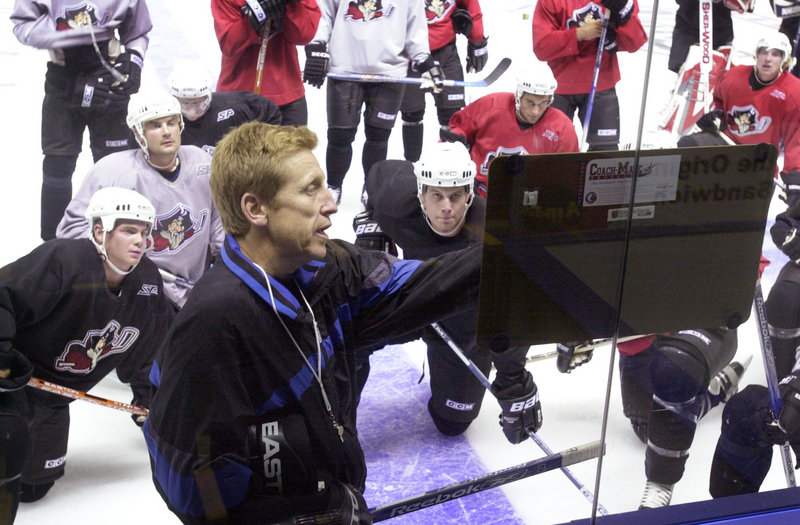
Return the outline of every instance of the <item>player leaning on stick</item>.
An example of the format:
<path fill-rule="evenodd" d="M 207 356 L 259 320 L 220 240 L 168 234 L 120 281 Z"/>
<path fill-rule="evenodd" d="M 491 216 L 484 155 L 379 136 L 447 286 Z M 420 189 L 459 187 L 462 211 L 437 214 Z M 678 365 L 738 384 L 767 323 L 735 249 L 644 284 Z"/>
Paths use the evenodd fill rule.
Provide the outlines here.
<path fill-rule="evenodd" d="M 473 193 L 475 167 L 465 147 L 459 143 L 437 143 L 432 145 L 415 165 L 407 161 L 389 160 L 376 163 L 367 175 L 368 212 L 355 218 L 356 245 L 382 250 L 384 242 L 397 242 L 406 258 L 426 259 L 473 245 L 482 244 L 485 200 Z M 473 308 L 467 312 L 441 321 L 440 325 L 475 363 L 484 375 L 488 375 L 493 361 L 498 371 L 492 390 L 503 408 L 502 426 L 508 440 L 517 443 L 527 438 L 526 429 L 536 432 L 543 422 L 537 387 L 531 375 L 524 367 L 527 347 L 513 348 L 501 353 L 478 350 L 475 340 L 477 309 Z M 430 370 L 431 397 L 428 403 L 428 410 L 438 430 L 445 435 L 452 436 L 462 434 L 478 415 L 486 389 L 431 327 L 426 327 L 421 335 L 428 348 L 427 353 Z"/>
<path fill-rule="evenodd" d="M 532 24 L 533 50 L 537 58 L 548 63 L 558 83 L 553 106 L 562 111 L 572 120 L 577 110 L 579 119 L 583 122 L 593 84 L 593 79 L 603 21 L 603 10 L 607 10 L 610 15 L 597 81 L 595 95 L 587 139 L 589 150 L 609 150 L 618 149 L 620 130 L 619 103 L 615 87 L 621 77 L 616 52 L 635 52 L 646 42 L 647 38 L 638 16 L 639 9 L 636 0 L 602 0 L 599 4 L 588 0 L 539 0 L 535 6 Z"/>
<path fill-rule="evenodd" d="M 273 101 L 281 110 L 283 125 L 307 125 L 308 111 L 296 47 L 304 45 L 311 41 L 318 27 L 320 13 L 316 0 L 211 0 L 211 11 L 214 21 L 214 27 L 221 51 L 221 68 L 216 91 L 255 91 Z M 258 62 L 263 49 L 263 66 Z"/>
<path fill-rule="evenodd" d="M 161 278 L 156 266 L 144 256 L 152 242 L 151 233 L 156 211 L 147 199 L 132 190 L 111 187 L 99 190 L 92 196 L 86 211 L 86 218 L 92 226 L 86 239 L 52 239 L 0 270 L 0 504 L 0 523 L 13 523 L 18 501 L 31 502 L 42 498 L 64 473 L 69 429 L 69 398 L 25 387 L 30 375 L 71 388 L 87 391 L 115 368 L 121 380 L 130 383 L 135 404 L 148 408 L 150 400 L 149 372 L 157 346 L 166 333 L 173 311 L 165 297 Z"/>
<path fill-rule="evenodd" d="M 458 314 L 478 293 L 480 246 L 425 261 L 400 260 L 382 251 L 362 249 L 346 242 L 328 239 L 326 232 L 337 209 L 312 150 L 318 141 L 315 134 L 303 126 L 299 128 L 247 123 L 227 134 L 218 145 L 212 163 L 211 188 L 227 232 L 221 258 L 196 285 L 160 350 L 151 375 L 157 387 L 145 429 L 157 489 L 173 511 L 186 523 L 300 523 L 372 523 L 362 495 L 367 471 L 355 424 L 359 386 L 356 365 L 362 356 L 446 316 Z"/>
<path fill-rule="evenodd" d="M 148 34 L 152 27 L 145 0 L 100 0 L 92 2 L 77 2 L 69 0 L 15 0 L 11 16 L 15 35 L 22 44 L 49 51 L 50 55 L 45 78 L 42 120 L 43 177 L 41 192 L 41 237 L 45 240 L 54 238 L 56 227 L 72 195 L 71 179 L 82 147 L 84 130 L 89 128 L 91 153 L 95 162 L 109 153 L 130 149 L 129 131 L 124 123 L 129 96 L 139 90 L 143 60 L 148 44 Z"/>
<path fill-rule="evenodd" d="M 319 28 L 312 42 L 305 47 L 306 59 L 303 81 L 319 88 L 325 80 L 328 70 L 335 73 L 376 74 L 404 77 L 410 61 L 413 69 L 428 79 L 433 88 L 441 89 L 444 75 L 439 64 L 430 54 L 427 25 L 422 0 L 318 0 L 322 13 Z M 337 202 L 340 203 L 343 181 L 352 161 L 352 146 L 361 117 L 361 108 L 364 107 L 364 131 L 366 140 L 362 150 L 362 167 L 365 175 L 375 162 L 386 159 L 389 137 L 402 103 L 405 85 L 400 83 L 365 83 L 346 80 L 328 79 L 327 90 L 327 116 L 328 126 L 326 161 L 328 184 Z"/>
<path fill-rule="evenodd" d="M 101 187 L 115 186 L 133 189 L 145 195 L 155 206 L 157 215 L 153 232 L 154 245 L 148 256 L 164 272 L 167 297 L 178 307 L 182 306 L 194 282 L 198 280 L 208 266 L 207 257 L 218 254 L 223 238 L 222 224 L 213 202 L 208 184 L 211 156 L 194 146 L 181 146 L 181 131 L 183 127 L 181 108 L 176 98 L 163 91 L 137 93 L 130 101 L 127 121 L 141 149 L 115 153 L 101 160 L 91 169 L 65 212 L 57 231 L 57 237 L 77 238 L 84 236 L 89 226 L 85 219 L 85 209 L 92 194 Z"/>

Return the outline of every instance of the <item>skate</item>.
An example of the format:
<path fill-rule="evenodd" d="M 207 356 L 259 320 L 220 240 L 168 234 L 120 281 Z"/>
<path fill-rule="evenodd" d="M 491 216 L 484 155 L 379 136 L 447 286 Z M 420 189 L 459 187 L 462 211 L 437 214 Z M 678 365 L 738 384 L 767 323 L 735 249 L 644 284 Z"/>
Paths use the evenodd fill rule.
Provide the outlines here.
<path fill-rule="evenodd" d="M 721 402 L 727 402 L 731 397 L 737 393 L 740 380 L 752 361 L 752 355 L 745 358 L 741 363 L 737 361 L 733 361 L 726 366 L 711 379 L 708 389 L 709 393 L 720 398 Z"/>
<path fill-rule="evenodd" d="M 672 484 L 664 484 L 648 480 L 640 503 L 639 510 L 650 508 L 658 508 L 668 506 L 670 502 L 674 485 Z"/>

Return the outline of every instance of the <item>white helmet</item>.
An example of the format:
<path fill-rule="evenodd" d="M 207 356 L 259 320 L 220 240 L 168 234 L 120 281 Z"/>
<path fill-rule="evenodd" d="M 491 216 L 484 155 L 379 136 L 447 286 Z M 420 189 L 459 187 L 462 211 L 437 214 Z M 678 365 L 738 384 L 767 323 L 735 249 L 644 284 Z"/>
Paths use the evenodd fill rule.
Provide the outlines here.
<path fill-rule="evenodd" d="M 543 62 L 534 62 L 531 67 L 527 69 L 519 75 L 515 95 L 515 103 L 516 109 L 518 112 L 521 97 L 525 93 L 536 95 L 548 96 L 551 103 L 557 86 L 557 82 L 549 66 Z"/>
<path fill-rule="evenodd" d="M 468 185 L 468 192 L 472 194 L 474 181 L 476 173 L 475 166 L 465 146 L 459 142 L 439 142 L 433 144 L 423 157 L 413 165 L 417 183 L 418 195 L 421 196 L 425 186 L 452 187 Z"/>
<path fill-rule="evenodd" d="M 180 120 L 180 130 L 185 129 L 180 105 L 175 97 L 164 91 L 160 91 L 142 92 L 131 94 L 126 121 L 128 127 L 132 130 L 140 147 L 144 151 L 145 156 L 149 158 L 148 146 L 144 135 L 143 124 L 148 121 L 176 114 Z"/>
<path fill-rule="evenodd" d="M 179 62 L 173 69 L 169 77 L 168 82 L 170 93 L 179 100 L 184 116 L 192 120 L 200 118 L 208 109 L 212 98 L 211 83 L 211 78 L 206 72 L 201 63 L 193 62 Z M 202 104 L 185 105 L 180 99 L 198 99 L 203 98 Z"/>
<path fill-rule="evenodd" d="M 151 233 L 154 227 L 156 216 L 156 209 L 148 199 L 136 191 L 117 187 L 105 187 L 96 191 L 90 199 L 85 214 L 90 227 L 89 236 L 92 242 L 98 249 L 103 258 L 113 270 L 120 274 L 125 275 L 131 272 L 133 268 L 123 271 L 112 264 L 108 259 L 105 248 L 105 236 L 116 227 L 118 220 L 133 220 L 142 222 L 147 224 L 148 228 L 147 232 L 148 238 L 146 245 L 151 248 L 152 242 Z M 99 220 L 102 226 L 104 234 L 104 244 L 98 244 L 95 239 L 94 232 L 94 224 Z"/>
<path fill-rule="evenodd" d="M 783 70 L 787 70 L 794 66 L 794 59 L 792 56 L 792 46 L 787 36 L 779 31 L 773 31 L 760 38 L 756 46 L 755 52 L 756 56 L 761 49 L 776 49 L 782 52 L 784 60 L 781 65 Z"/>

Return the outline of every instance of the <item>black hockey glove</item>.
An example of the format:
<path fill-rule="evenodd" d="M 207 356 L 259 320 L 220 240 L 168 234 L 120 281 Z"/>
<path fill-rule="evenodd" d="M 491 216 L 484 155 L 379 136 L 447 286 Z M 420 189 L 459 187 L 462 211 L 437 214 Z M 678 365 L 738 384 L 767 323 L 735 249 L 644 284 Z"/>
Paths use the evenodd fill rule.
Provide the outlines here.
<path fill-rule="evenodd" d="M 143 64 L 143 60 L 141 56 L 138 52 L 131 50 L 120 54 L 115 62 L 114 67 L 125 78 L 125 82 L 117 81 L 112 84 L 113 90 L 128 96 L 139 91 L 141 81 L 141 76 Z"/>
<path fill-rule="evenodd" d="M 0 352 L 0 393 L 14 391 L 24 388 L 32 376 L 33 368 L 27 357 L 11 347 L 10 351 Z"/>
<path fill-rule="evenodd" d="M 303 75 L 305 82 L 315 87 L 320 88 L 323 84 L 329 68 L 330 55 L 327 51 L 327 44 L 323 42 L 313 42 L 305 46 L 306 60 Z"/>
<path fill-rule="evenodd" d="M 82 74 L 77 77 L 75 82 L 73 95 L 71 101 L 73 106 L 77 107 L 82 112 L 88 115 L 102 115 L 113 104 L 125 104 L 128 99 L 126 95 L 117 92 L 111 88 L 112 84 L 117 81 L 109 73 L 101 74 Z"/>
<path fill-rule="evenodd" d="M 582 351 L 576 352 L 576 349 L 587 343 L 557 343 L 557 362 L 556 360 L 557 369 L 562 373 L 569 373 L 576 368 L 590 361 L 593 356 L 593 348 L 586 351 Z"/>
<path fill-rule="evenodd" d="M 473 24 L 472 16 L 467 9 L 461 8 L 456 8 L 451 15 L 451 20 L 455 33 L 467 36 L 472 32 Z"/>
<path fill-rule="evenodd" d="M 789 172 L 781 172 L 780 176 L 785 186 L 785 190 L 781 190 L 780 198 L 786 203 L 788 207 L 787 212 L 789 216 L 794 219 L 800 219 L 800 172 L 796 171 L 791 171 Z"/>
<path fill-rule="evenodd" d="M 601 0 L 602 5 L 610 10 L 612 20 L 619 26 L 626 24 L 631 17 L 634 9 L 634 0 Z"/>
<path fill-rule="evenodd" d="M 383 251 L 397 257 L 398 252 L 395 244 L 391 238 L 385 233 L 381 229 L 378 223 L 372 217 L 371 212 L 367 211 L 363 211 L 355 216 L 353 220 L 353 226 L 356 236 L 355 245 L 366 249 Z"/>
<path fill-rule="evenodd" d="M 262 33 L 264 26 L 268 20 L 278 20 L 284 17 L 285 11 L 286 0 L 245 0 L 245 4 L 240 9 L 243 17 L 247 19 L 251 26 L 258 34 Z"/>
<path fill-rule="evenodd" d="M 797 264 L 800 264 L 800 236 L 798 233 L 797 228 L 792 228 L 780 247 L 781 251 Z"/>
<path fill-rule="evenodd" d="M 700 130 L 713 133 L 719 131 L 725 130 L 724 113 L 723 109 L 714 109 L 699 118 L 696 124 Z"/>
<path fill-rule="evenodd" d="M 617 35 L 616 28 L 610 24 L 607 28 L 605 40 L 604 45 L 604 50 L 609 53 L 615 53 L 618 51 L 617 42 Z"/>
<path fill-rule="evenodd" d="M 780 427 L 790 436 L 794 437 L 800 428 L 800 376 L 794 373 L 784 377 L 780 382 L 780 390 L 782 401 L 782 408 L 778 418 Z"/>
<path fill-rule="evenodd" d="M 488 39 L 484 38 L 482 41 L 474 42 L 468 42 L 467 47 L 467 58 L 466 60 L 467 72 L 471 73 L 480 72 L 486 65 L 488 58 Z"/>
<path fill-rule="evenodd" d="M 453 132 L 450 130 L 440 129 L 440 138 L 445 142 L 459 142 L 469 149 L 469 145 L 467 139 L 464 135 L 457 133 Z"/>
<path fill-rule="evenodd" d="M 439 62 L 429 55 L 423 60 L 419 60 L 412 63 L 412 69 L 421 74 L 422 78 L 428 82 L 423 82 L 422 88 L 432 88 L 436 93 L 440 92 L 444 85 L 445 76 Z"/>
<path fill-rule="evenodd" d="M 492 392 L 496 397 L 502 409 L 500 416 L 500 424 L 507 439 L 513 444 L 520 443 L 528 437 L 527 431 L 537 432 L 542 424 L 542 414 L 537 387 L 533 380 L 532 375 L 526 370 L 523 375 L 515 380 L 499 374 L 492 385 Z"/>

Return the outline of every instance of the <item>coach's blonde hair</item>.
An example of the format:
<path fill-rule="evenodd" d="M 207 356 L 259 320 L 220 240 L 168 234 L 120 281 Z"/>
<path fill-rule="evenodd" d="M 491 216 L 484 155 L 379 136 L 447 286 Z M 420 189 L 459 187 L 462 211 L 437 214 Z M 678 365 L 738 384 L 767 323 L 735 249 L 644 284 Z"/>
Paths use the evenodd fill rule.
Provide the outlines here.
<path fill-rule="evenodd" d="M 249 122 L 238 127 L 229 132 L 219 141 L 213 155 L 210 180 L 211 192 L 225 231 L 235 236 L 242 236 L 248 232 L 250 225 L 241 208 L 240 202 L 243 195 L 249 191 L 267 202 L 272 200 L 285 181 L 286 163 L 287 159 L 298 152 L 315 148 L 318 141 L 316 134 L 306 127 L 278 126 L 257 122 Z"/>

